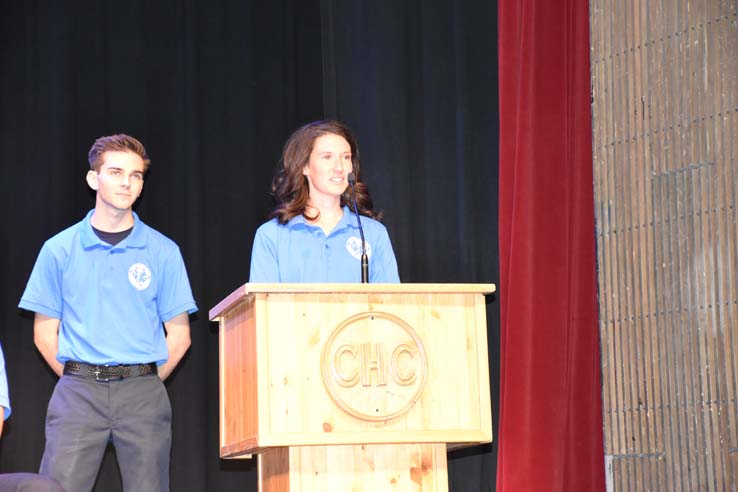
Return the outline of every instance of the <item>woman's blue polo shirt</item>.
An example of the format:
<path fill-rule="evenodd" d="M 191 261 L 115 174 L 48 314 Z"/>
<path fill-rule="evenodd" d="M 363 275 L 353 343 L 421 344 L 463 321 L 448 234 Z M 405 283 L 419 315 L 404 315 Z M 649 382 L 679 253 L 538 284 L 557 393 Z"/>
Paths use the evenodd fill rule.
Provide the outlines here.
<path fill-rule="evenodd" d="M 303 215 L 298 215 L 285 224 L 280 224 L 276 218 L 260 226 L 256 232 L 251 257 L 250 282 L 276 283 L 282 282 L 361 283 L 361 241 L 356 216 L 348 207 L 344 207 L 342 218 L 327 236 L 319 226 L 308 224 Z M 369 262 L 369 279 L 371 283 L 396 283 L 400 281 L 395 257 L 386 228 L 379 222 L 363 215 L 360 221 L 364 231 Z"/>
<path fill-rule="evenodd" d="M 134 227 L 127 238 L 113 246 L 102 241 L 93 231 L 90 220 L 94 209 L 80 222 L 52 237 L 42 247 L 18 307 L 60 319 L 58 360 L 62 363 L 73 360 L 102 365 L 111 365 L 156 362 L 161 365 L 168 359 L 168 352 L 162 323 L 184 312 L 192 313 L 197 310 L 180 250 L 174 242 L 142 222 L 134 212 Z"/>

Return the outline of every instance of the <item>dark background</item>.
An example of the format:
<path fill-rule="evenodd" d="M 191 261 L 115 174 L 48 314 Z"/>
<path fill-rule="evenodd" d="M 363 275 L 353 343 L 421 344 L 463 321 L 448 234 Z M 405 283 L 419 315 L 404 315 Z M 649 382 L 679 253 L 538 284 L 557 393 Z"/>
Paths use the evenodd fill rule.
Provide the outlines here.
<path fill-rule="evenodd" d="M 3 239 L 0 243 L 0 298 L 3 303 L 0 336 L 5 352 L 13 412 L 0 441 L 0 472 L 36 471 L 42 454 L 45 408 L 56 380 L 33 346 L 32 316 L 16 309 L 42 241 L 81 219 L 95 201 L 85 182 L 87 151 L 96 137 L 125 131 L 143 141 L 153 162 L 136 210 L 142 219 L 180 244 L 200 312 L 192 318 L 192 348 L 168 383 L 173 409 L 172 491 L 256 490 L 255 461 L 218 459 L 217 327 L 206 319 L 208 309 L 247 280 L 252 234 L 271 208 L 268 187 L 285 139 L 297 127 L 314 119 L 339 118 L 353 128 L 360 142 L 363 180 L 370 186 L 376 207 L 384 210 L 403 282 L 497 283 L 499 277 L 497 227 L 498 145 L 497 4 L 486 0 L 346 1 L 336 0 L 228 1 L 0 1 L 0 180 L 3 192 Z M 448 462 L 451 491 L 495 490 L 496 443 L 452 453 Z M 495 297 L 489 297 L 488 310 L 492 391 L 495 424 L 497 407 L 499 312 Z M 120 491 L 116 462 L 109 449 L 95 491 Z"/>

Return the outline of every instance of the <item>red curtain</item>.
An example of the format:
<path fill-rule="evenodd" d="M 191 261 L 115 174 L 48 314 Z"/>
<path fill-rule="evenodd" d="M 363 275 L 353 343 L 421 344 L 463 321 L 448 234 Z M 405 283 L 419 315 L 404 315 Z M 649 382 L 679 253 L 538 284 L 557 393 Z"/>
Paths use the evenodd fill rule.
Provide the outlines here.
<path fill-rule="evenodd" d="M 591 132 L 588 0 L 499 0 L 500 152 L 500 237 L 501 367 L 497 492 L 555 491 L 570 492 L 605 490 L 600 363 L 596 291 L 596 269 Z"/>

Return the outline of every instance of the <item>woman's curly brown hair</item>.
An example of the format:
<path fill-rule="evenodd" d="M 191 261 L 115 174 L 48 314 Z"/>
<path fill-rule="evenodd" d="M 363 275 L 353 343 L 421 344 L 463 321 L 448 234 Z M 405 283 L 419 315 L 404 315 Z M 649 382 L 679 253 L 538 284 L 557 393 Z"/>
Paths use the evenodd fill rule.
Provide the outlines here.
<path fill-rule="evenodd" d="M 290 136 L 284 146 L 279 168 L 272 182 L 271 193 L 277 205 L 270 215 L 271 219 L 276 217 L 282 225 L 298 215 L 302 215 L 309 220 L 316 220 L 318 216 L 309 216 L 307 210 L 309 199 L 309 187 L 307 179 L 302 170 L 308 163 L 315 139 L 325 134 L 333 134 L 343 137 L 350 144 L 352 159 L 352 168 L 356 181 L 354 186 L 359 213 L 377 220 L 381 219 L 382 214 L 374 211 L 368 187 L 360 181 L 360 162 L 358 144 L 350 129 L 339 121 L 315 121 L 302 126 Z M 349 186 L 340 198 L 341 206 L 349 206 L 353 211 L 353 202 Z"/>

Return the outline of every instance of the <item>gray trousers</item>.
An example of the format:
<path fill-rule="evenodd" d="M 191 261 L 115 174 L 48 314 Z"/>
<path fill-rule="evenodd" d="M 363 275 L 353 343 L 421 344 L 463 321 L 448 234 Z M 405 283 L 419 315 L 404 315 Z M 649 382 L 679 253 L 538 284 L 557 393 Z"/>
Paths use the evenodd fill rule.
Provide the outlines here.
<path fill-rule="evenodd" d="M 93 488 L 107 443 L 113 442 L 125 492 L 169 492 L 169 467 L 171 444 L 171 407 L 166 389 L 156 374 L 106 382 L 100 382 L 66 374 L 57 383 L 49 404 L 46 421 L 46 444 L 39 473 L 56 479 L 67 492 L 88 492 Z"/>
<path fill-rule="evenodd" d="M 11 474 L 4 474 L 0 475 L 0 492 L 64 492 L 60 485 L 52 479 L 35 474 L 29 473 L 13 473 Z"/>

